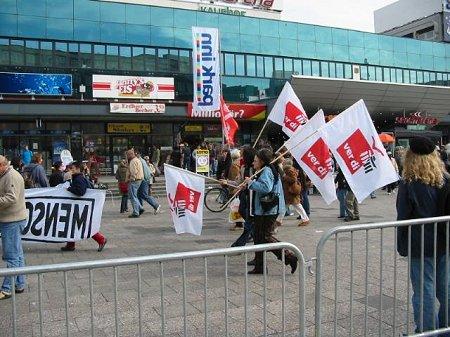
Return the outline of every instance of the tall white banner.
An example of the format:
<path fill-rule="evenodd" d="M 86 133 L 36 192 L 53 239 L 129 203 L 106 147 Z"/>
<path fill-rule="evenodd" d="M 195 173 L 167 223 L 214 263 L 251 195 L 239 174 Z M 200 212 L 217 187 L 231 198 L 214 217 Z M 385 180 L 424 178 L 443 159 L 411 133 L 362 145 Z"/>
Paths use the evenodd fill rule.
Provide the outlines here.
<path fill-rule="evenodd" d="M 380 140 L 371 118 L 363 100 L 360 100 L 339 115 L 319 130 L 319 132 L 332 152 L 357 200 L 361 202 L 372 192 L 377 189 L 398 180 L 398 176 Z"/>
<path fill-rule="evenodd" d="M 268 119 L 282 126 L 282 130 L 287 136 L 292 137 L 296 132 L 300 126 L 308 121 L 307 115 L 300 101 L 289 82 L 286 82 L 277 100 L 268 117 Z"/>
<path fill-rule="evenodd" d="M 324 114 L 321 109 L 292 137 L 285 143 L 285 147 L 289 150 L 295 159 L 319 191 L 327 204 L 330 204 L 337 199 L 332 166 L 332 159 L 328 147 L 322 137 L 317 131 L 326 124 Z"/>
<path fill-rule="evenodd" d="M 202 230 L 203 220 L 203 209 L 205 189 L 205 179 L 194 175 L 189 172 L 169 165 L 165 165 L 164 171 L 166 182 L 166 189 L 170 210 L 176 233 L 178 234 L 189 233 L 196 235 L 200 235 Z"/>
<path fill-rule="evenodd" d="M 51 188 L 37 188 L 25 190 L 25 196 L 26 206 L 28 213 L 28 222 L 26 227 L 22 233 L 22 238 L 29 241 L 52 242 L 71 242 L 88 239 L 99 232 L 100 228 L 103 208 L 105 200 L 105 190 L 88 189 L 84 196 L 79 197 L 67 191 L 63 184 L 57 187 Z"/>
<path fill-rule="evenodd" d="M 220 79 L 220 65 L 219 36 L 218 29 L 214 28 L 192 27 L 193 51 L 193 85 L 194 89 L 193 100 L 193 111 L 214 111 L 220 109 L 221 86 Z"/>

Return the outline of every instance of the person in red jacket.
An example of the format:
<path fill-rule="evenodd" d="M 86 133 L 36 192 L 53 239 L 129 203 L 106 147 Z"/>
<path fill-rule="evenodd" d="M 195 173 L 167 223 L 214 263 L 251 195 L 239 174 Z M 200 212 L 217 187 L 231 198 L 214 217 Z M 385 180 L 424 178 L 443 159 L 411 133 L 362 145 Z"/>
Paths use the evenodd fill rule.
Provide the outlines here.
<path fill-rule="evenodd" d="M 92 184 L 84 175 L 81 171 L 81 163 L 77 162 L 73 162 L 71 165 L 72 177 L 70 185 L 68 191 L 78 196 L 83 196 L 88 188 L 93 188 Z M 91 237 L 98 243 L 98 252 L 101 252 L 105 246 L 107 242 L 107 240 L 102 233 L 99 232 Z M 62 251 L 75 251 L 75 242 L 67 242 L 65 247 L 60 247 Z"/>

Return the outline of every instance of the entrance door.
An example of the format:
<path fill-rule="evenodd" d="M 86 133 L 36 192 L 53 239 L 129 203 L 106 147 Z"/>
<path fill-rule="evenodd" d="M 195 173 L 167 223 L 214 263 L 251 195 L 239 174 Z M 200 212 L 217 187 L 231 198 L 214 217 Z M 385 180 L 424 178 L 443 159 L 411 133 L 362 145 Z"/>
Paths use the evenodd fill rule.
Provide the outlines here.
<path fill-rule="evenodd" d="M 113 164 L 114 172 L 117 170 L 117 166 L 121 159 L 125 158 L 125 152 L 129 149 L 133 148 L 139 151 L 144 154 L 148 154 L 146 152 L 148 148 L 147 139 L 147 135 L 125 135 L 121 136 L 115 136 L 111 137 L 112 141 L 111 147 L 112 149 L 112 157 L 111 159 Z"/>

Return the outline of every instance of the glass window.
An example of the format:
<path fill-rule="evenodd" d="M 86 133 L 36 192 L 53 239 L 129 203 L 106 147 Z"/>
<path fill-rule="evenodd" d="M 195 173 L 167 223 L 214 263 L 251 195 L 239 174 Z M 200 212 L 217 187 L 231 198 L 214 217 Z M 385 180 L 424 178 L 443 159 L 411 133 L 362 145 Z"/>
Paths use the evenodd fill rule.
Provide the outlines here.
<path fill-rule="evenodd" d="M 69 58 L 69 63 L 70 67 L 78 67 L 80 66 L 79 57 L 78 50 L 79 52 L 79 45 L 76 43 L 70 43 L 68 44 Z"/>
<path fill-rule="evenodd" d="M 278 38 L 279 36 L 279 21 L 276 20 L 260 19 L 260 34 L 263 36 L 275 37 Z"/>
<path fill-rule="evenodd" d="M 394 49 L 394 40 L 393 38 L 389 36 L 379 35 L 379 46 L 380 50 L 391 51 L 395 50 Z"/>
<path fill-rule="evenodd" d="M 155 48 L 145 48 L 145 59 L 144 57 L 145 63 L 145 70 L 147 71 L 154 72 L 156 68 L 156 52 Z"/>
<path fill-rule="evenodd" d="M 410 83 L 409 70 L 403 70 L 403 82 L 406 83 Z"/>
<path fill-rule="evenodd" d="M 49 38 L 72 40 L 73 38 L 73 20 L 53 18 L 47 18 L 47 26 L 46 37 Z"/>
<path fill-rule="evenodd" d="M 235 75 L 235 63 L 234 54 L 225 53 L 225 74 L 228 75 Z"/>
<path fill-rule="evenodd" d="M 365 48 L 376 49 L 380 48 L 379 47 L 378 40 L 378 35 L 371 33 L 364 33 L 364 44 Z"/>
<path fill-rule="evenodd" d="M 396 83 L 397 81 L 396 73 L 396 69 L 390 68 L 390 76 L 391 82 Z"/>
<path fill-rule="evenodd" d="M 273 58 L 271 57 L 264 57 L 264 61 L 265 77 L 271 78 L 272 77 L 273 77 L 274 66 L 273 63 Z"/>
<path fill-rule="evenodd" d="M 256 57 L 257 73 L 257 77 L 264 77 L 264 58 L 262 56 L 258 56 Z"/>
<path fill-rule="evenodd" d="M 294 71 L 297 75 L 301 74 L 302 72 L 301 60 L 297 59 L 294 59 L 293 63 L 293 67 Z"/>
<path fill-rule="evenodd" d="M 335 28 L 332 28 L 332 43 L 336 45 L 348 45 L 348 30 Z"/>
<path fill-rule="evenodd" d="M 331 44 L 332 42 L 332 32 L 331 28 L 328 27 L 316 26 L 315 29 L 316 42 L 321 43 Z"/>
<path fill-rule="evenodd" d="M 348 31 L 349 45 L 350 46 L 354 47 L 358 47 L 363 48 L 364 46 L 364 33 L 356 31 Z"/>
<path fill-rule="evenodd" d="M 383 79 L 383 69 L 380 67 L 375 67 L 375 72 L 376 70 L 375 77 L 376 81 L 382 81 Z"/>
<path fill-rule="evenodd" d="M 137 24 L 146 25 L 150 25 L 150 8 L 151 7 L 142 5 L 126 4 L 126 23 Z"/>
<path fill-rule="evenodd" d="M 337 63 L 336 66 L 336 77 L 339 78 L 344 78 L 344 64 L 340 63 Z"/>
<path fill-rule="evenodd" d="M 196 12 L 188 11 L 189 10 L 174 9 L 174 26 L 177 27 L 183 28 L 187 28 L 191 29 L 192 26 L 196 26 Z M 237 24 L 237 29 L 239 29 L 239 24 Z M 227 15 L 223 15 L 224 18 Z"/>
<path fill-rule="evenodd" d="M 16 0 L 3 0 L 2 2 L 2 6 L 0 10 L 2 13 L 17 14 L 17 5 Z"/>
<path fill-rule="evenodd" d="M 426 84 L 430 84 L 430 73 L 428 71 L 424 71 L 423 74 L 423 83 Z"/>
<path fill-rule="evenodd" d="M 7 14 L 0 14 L 0 23 L 1 21 L 0 30 L 0 35 L 9 36 L 16 36 L 17 34 L 17 24 L 18 18 L 17 20 L 17 15 Z M 0 10 L 1 11 L 3 10 L 2 6 Z M 3 2 L 2 5 L 3 7 Z"/>
<path fill-rule="evenodd" d="M 92 67 L 92 45 L 90 44 L 80 44 L 79 47 L 79 53 L 80 63 L 82 68 L 88 68 Z"/>
<path fill-rule="evenodd" d="M 396 69 L 396 79 L 397 83 L 403 83 L 403 70 L 401 69 Z"/>
<path fill-rule="evenodd" d="M 391 77 L 390 68 L 383 68 L 383 81 L 386 82 L 391 82 Z"/>
<path fill-rule="evenodd" d="M 320 76 L 325 77 L 330 77 L 329 64 L 328 62 L 321 61 L 320 64 L 320 69 L 321 73 Z"/>
<path fill-rule="evenodd" d="M 344 64 L 344 77 L 347 79 L 352 79 L 353 77 L 353 72 L 352 65 L 350 64 Z"/>
<path fill-rule="evenodd" d="M 58 67 L 66 67 L 67 65 L 67 43 L 55 42 L 55 53 L 54 58 L 55 66 Z"/>
<path fill-rule="evenodd" d="M 335 62 L 328 62 L 329 66 L 329 77 L 332 78 L 336 78 L 336 66 Z"/>
<path fill-rule="evenodd" d="M 192 73 L 192 69 L 190 61 L 191 57 L 190 56 L 190 51 L 186 50 L 180 50 L 179 53 L 179 68 L 180 73 L 190 74 Z"/>
<path fill-rule="evenodd" d="M 245 66 L 244 55 L 235 55 L 236 65 L 236 75 L 241 76 L 245 76 Z"/>
<path fill-rule="evenodd" d="M 133 52 L 132 63 L 132 69 L 135 70 L 143 70 L 145 69 L 144 64 L 144 48 L 140 47 L 133 47 L 132 52 Z"/>
<path fill-rule="evenodd" d="M 246 68 L 247 76 L 252 76 L 252 77 L 256 76 L 256 57 L 253 55 L 246 55 Z"/>
<path fill-rule="evenodd" d="M 103 45 L 94 45 L 94 68 L 100 69 L 104 69 L 105 67 L 105 46 Z"/>
<path fill-rule="evenodd" d="M 283 69 L 283 59 L 281 58 L 275 58 L 275 78 L 284 78 Z"/>
<path fill-rule="evenodd" d="M 410 83 L 415 84 L 417 83 L 417 72 L 413 70 L 410 70 Z"/>
<path fill-rule="evenodd" d="M 173 47 L 174 45 L 174 29 L 170 27 L 159 27 L 151 26 L 151 43 L 152 45 L 169 47 Z"/>
<path fill-rule="evenodd" d="M 320 65 L 319 61 L 313 61 L 311 62 L 312 76 L 314 76 L 319 77 L 320 75 Z"/>
<path fill-rule="evenodd" d="M 114 69 L 112 70 L 118 69 L 119 50 L 118 46 L 116 46 L 108 45 L 106 48 L 106 69 Z"/>
<path fill-rule="evenodd" d="M 439 85 L 443 85 L 443 74 L 441 73 L 437 73 L 436 76 L 436 84 Z"/>
<path fill-rule="evenodd" d="M 41 43 L 40 41 L 41 57 L 41 66 L 52 66 L 52 59 L 53 61 L 52 53 L 53 45 L 52 47 L 52 42 L 46 42 L 42 41 Z"/>
<path fill-rule="evenodd" d="M 298 27 L 298 36 L 299 40 L 304 41 L 315 42 L 315 30 L 313 25 L 303 24 L 299 24 Z"/>
<path fill-rule="evenodd" d="M 280 21 L 279 24 L 279 33 L 281 38 L 293 39 L 297 39 L 296 33 L 297 31 L 297 24 L 292 22 Z"/>
<path fill-rule="evenodd" d="M 178 72 L 179 70 L 179 63 L 178 50 L 174 49 L 170 49 L 172 50 L 169 50 L 169 70 L 172 72 Z"/>
<path fill-rule="evenodd" d="M 131 70 L 131 47 L 125 47 L 121 46 L 119 49 L 120 56 L 119 61 L 119 68 L 122 70 Z"/>
<path fill-rule="evenodd" d="M 431 84 L 435 84 L 436 78 L 436 73 L 432 72 L 430 72 L 430 82 Z"/>
<path fill-rule="evenodd" d="M 151 10 L 151 25 L 153 26 L 168 27 L 173 27 L 174 23 L 173 19 L 174 15 L 174 10 L 169 8 L 156 7 L 152 7 Z"/>
<path fill-rule="evenodd" d="M 3 65 L 9 65 L 9 40 L 7 39 L 0 39 L 0 64 Z"/>
<path fill-rule="evenodd" d="M 311 62 L 310 60 L 302 60 L 302 63 L 303 75 L 310 76 L 312 75 L 312 71 Z"/>
<path fill-rule="evenodd" d="M 100 28 L 101 32 L 101 38 L 102 42 L 117 43 L 126 43 L 126 25 L 124 24 L 104 22 L 101 22 Z"/>
<path fill-rule="evenodd" d="M 74 36 L 76 40 L 87 41 L 101 41 L 100 25 L 100 21 L 96 21 L 74 20 Z"/>
<path fill-rule="evenodd" d="M 369 66 L 368 69 L 368 80 L 373 81 L 377 80 L 376 79 L 375 67 L 371 66 Z"/>
<path fill-rule="evenodd" d="M 360 66 L 360 71 L 361 79 L 364 80 L 368 80 L 368 70 L 367 66 Z"/>
<path fill-rule="evenodd" d="M 96 1 L 86 0 L 75 0 L 74 2 L 73 0 L 74 13 L 74 17 L 77 19 L 82 19 L 95 21 L 99 21 L 100 19 L 100 2 Z"/>
<path fill-rule="evenodd" d="M 417 83 L 420 84 L 424 84 L 424 76 L 423 71 L 417 71 Z"/>
<path fill-rule="evenodd" d="M 122 4 L 110 2 L 100 2 L 100 12 L 102 22 L 106 22 L 125 23 L 125 16 L 126 10 L 125 4 Z"/>
<path fill-rule="evenodd" d="M 25 36 L 30 37 L 41 38 L 46 36 L 46 20 L 41 17 L 24 15 L 18 15 L 18 32 L 19 36 Z M 32 6 L 36 8 L 27 13 L 36 13 L 37 8 L 45 8 L 45 6 Z"/>
<path fill-rule="evenodd" d="M 26 56 L 25 64 L 28 66 L 35 66 L 39 65 L 39 41 L 27 40 L 26 43 L 26 50 L 25 48 L 26 53 L 25 58 Z"/>
<path fill-rule="evenodd" d="M 24 50 L 25 52 L 24 45 L 24 41 L 20 40 L 11 40 L 10 50 L 11 64 L 12 65 L 23 65 L 24 63 L 24 54 L 25 56 Z"/>
<path fill-rule="evenodd" d="M 126 43 L 130 44 L 149 45 L 151 44 L 151 36 L 150 27 L 148 26 L 143 25 L 127 24 L 126 27 Z"/>
<path fill-rule="evenodd" d="M 284 76 L 285 78 L 289 78 L 292 76 L 293 70 L 293 60 L 290 58 L 284 58 Z"/>
<path fill-rule="evenodd" d="M 168 49 L 158 49 L 157 53 L 158 57 L 157 62 L 157 71 L 160 72 L 168 72 L 169 70 L 169 53 Z"/>

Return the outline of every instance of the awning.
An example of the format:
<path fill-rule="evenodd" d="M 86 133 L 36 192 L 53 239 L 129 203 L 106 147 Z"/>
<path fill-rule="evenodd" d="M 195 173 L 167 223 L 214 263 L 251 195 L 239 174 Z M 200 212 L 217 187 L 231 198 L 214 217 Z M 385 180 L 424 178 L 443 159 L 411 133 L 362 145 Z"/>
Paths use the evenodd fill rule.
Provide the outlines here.
<path fill-rule="evenodd" d="M 343 79 L 322 78 L 305 76 L 292 76 L 291 83 L 296 93 L 300 98 L 305 109 L 309 112 L 321 108 L 328 114 L 335 114 L 342 111 L 360 99 L 364 100 L 371 115 L 377 118 L 395 117 L 420 111 L 424 115 L 437 118 L 441 122 L 448 119 L 450 108 L 450 87 L 433 86 L 366 81 Z"/>

